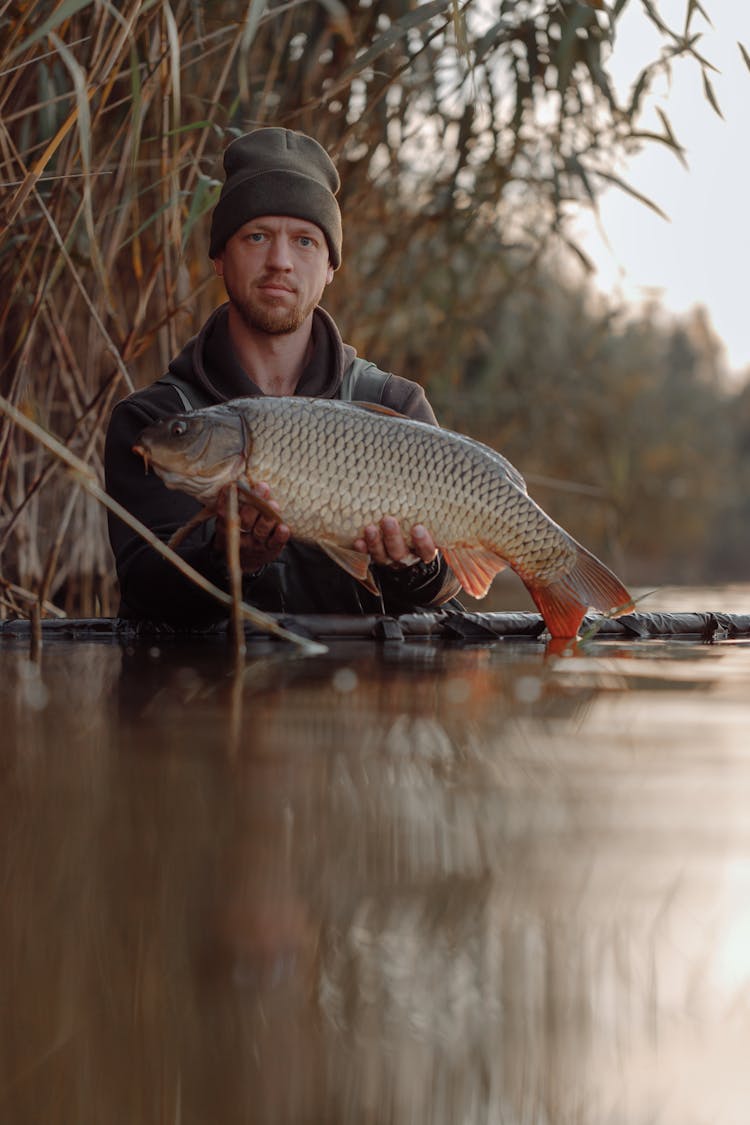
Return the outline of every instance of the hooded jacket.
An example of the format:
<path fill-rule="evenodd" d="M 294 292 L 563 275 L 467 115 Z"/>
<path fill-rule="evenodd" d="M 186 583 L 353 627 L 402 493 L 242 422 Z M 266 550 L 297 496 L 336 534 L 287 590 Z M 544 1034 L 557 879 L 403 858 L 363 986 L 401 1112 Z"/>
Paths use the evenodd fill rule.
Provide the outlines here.
<path fill-rule="evenodd" d="M 291 540 L 277 559 L 256 574 L 243 577 L 243 598 L 264 611 L 281 613 L 396 614 L 440 606 L 458 592 L 459 584 L 442 559 L 405 568 L 372 567 L 383 597 L 372 595 L 315 546 Z M 165 542 L 201 508 L 197 500 L 183 493 L 167 489 L 156 473 L 145 474 L 141 459 L 132 449 L 144 427 L 184 410 L 177 387 L 161 380 L 117 403 L 111 418 L 105 446 L 105 476 L 108 493 Z M 148 620 L 178 627 L 205 627 L 226 618 L 227 610 L 183 576 L 116 516 L 109 514 L 109 536 L 115 557 L 121 595 L 120 616 L 132 620 Z M 228 333 L 228 304 L 215 309 L 197 336 L 192 338 L 169 366 L 170 373 L 195 390 L 197 401 L 215 403 L 263 393 L 238 363 Z M 333 319 L 319 307 L 313 314 L 311 359 L 303 370 L 295 393 L 302 396 L 338 398 L 344 374 L 357 353 L 342 341 Z M 192 566 L 221 589 L 230 589 L 225 556 L 213 548 L 214 520 L 201 524 L 183 541 L 178 553 Z M 420 385 L 391 374 L 382 389 L 381 404 L 410 417 L 437 425 L 436 419 Z"/>

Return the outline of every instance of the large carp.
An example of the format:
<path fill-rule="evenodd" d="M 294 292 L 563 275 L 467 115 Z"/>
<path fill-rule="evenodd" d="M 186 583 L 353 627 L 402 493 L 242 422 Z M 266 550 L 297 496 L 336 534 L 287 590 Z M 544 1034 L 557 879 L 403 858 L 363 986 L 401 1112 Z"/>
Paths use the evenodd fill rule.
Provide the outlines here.
<path fill-rule="evenodd" d="M 133 448 L 154 468 L 168 487 L 190 493 L 211 510 L 222 488 L 234 480 L 246 488 L 264 480 L 281 509 L 281 517 L 295 538 L 314 543 L 363 584 L 373 587 L 369 556 L 352 549 L 366 526 L 390 514 L 398 519 L 407 542 L 414 524 L 424 523 L 466 592 L 477 598 L 485 595 L 497 573 L 508 565 L 521 577 L 553 637 L 574 637 L 588 607 L 620 613 L 631 605 L 629 594 L 617 577 L 555 522 L 527 495 L 524 479 L 500 453 L 466 436 L 398 415 L 379 407 L 320 399 L 257 396 L 239 399 L 171 418 L 146 428 Z"/>

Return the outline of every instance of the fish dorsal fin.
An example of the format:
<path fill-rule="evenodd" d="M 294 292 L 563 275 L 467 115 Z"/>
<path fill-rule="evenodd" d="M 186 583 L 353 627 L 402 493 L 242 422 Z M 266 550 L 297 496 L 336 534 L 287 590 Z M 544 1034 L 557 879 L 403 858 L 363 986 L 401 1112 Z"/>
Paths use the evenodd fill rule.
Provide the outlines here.
<path fill-rule="evenodd" d="M 407 415 L 386 407 L 381 404 L 362 401 L 352 401 L 351 405 L 373 412 L 401 419 L 409 420 Z"/>
<path fill-rule="evenodd" d="M 487 593 L 495 576 L 508 565 L 506 561 L 489 549 L 482 546 L 472 547 L 460 545 L 442 549 L 446 561 L 468 594 L 476 598 L 481 598 Z"/>
<path fill-rule="evenodd" d="M 317 540 L 317 546 L 327 554 L 334 562 L 367 588 L 372 593 L 378 596 L 379 592 L 370 569 L 370 558 L 369 554 L 357 551 L 350 548 L 343 547 L 331 541 Z"/>

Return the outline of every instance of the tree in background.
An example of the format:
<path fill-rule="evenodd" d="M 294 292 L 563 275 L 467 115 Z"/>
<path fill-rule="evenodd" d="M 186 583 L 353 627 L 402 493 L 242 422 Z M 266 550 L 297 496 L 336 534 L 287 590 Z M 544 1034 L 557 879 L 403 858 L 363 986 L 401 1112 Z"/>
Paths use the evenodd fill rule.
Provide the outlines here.
<path fill-rule="evenodd" d="M 0 389 L 98 468 L 107 416 L 116 398 L 154 377 L 219 297 L 206 254 L 206 222 L 219 191 L 219 157 L 230 137 L 260 124 L 279 124 L 311 132 L 338 157 L 346 222 L 345 263 L 329 302 L 349 339 L 384 365 L 420 379 L 445 400 L 447 417 L 474 423 L 461 404 L 465 390 L 503 404 L 496 431 L 501 445 L 520 433 L 546 473 L 564 471 L 578 481 L 596 450 L 592 469 L 608 468 L 601 487 L 614 489 L 606 534 L 630 551 L 637 456 L 619 437 L 619 406 L 638 414 L 639 377 L 629 369 L 601 373 L 603 399 L 596 398 L 586 377 L 562 374 L 555 334 L 534 354 L 538 380 L 520 368 L 524 337 L 556 319 L 554 309 L 531 325 L 519 295 L 558 291 L 538 265 L 551 243 L 579 252 L 569 239 L 567 217 L 614 181 L 621 158 L 641 143 L 662 143 L 680 152 L 666 117 L 660 135 L 639 130 L 640 114 L 651 80 L 677 56 L 692 56 L 713 102 L 709 64 L 699 55 L 694 23 L 705 16 L 697 0 L 686 0 L 684 26 L 670 30 L 649 0 L 641 0 L 643 12 L 662 34 L 663 53 L 648 62 L 625 100 L 618 100 L 607 72 L 625 0 L 529 0 L 354 3 L 341 0 L 294 0 L 288 4 L 129 0 L 115 7 L 86 0 L 64 0 L 46 5 L 6 4 L 0 13 L 0 143 L 6 224 L 0 239 L 0 279 L 6 298 L 0 316 Z M 71 613 L 113 612 L 111 567 L 100 509 L 59 479 L 40 451 L 4 422 L 0 429 L 0 567 L 3 577 L 2 606 L 19 613 L 31 599 L 58 600 Z M 544 429 L 534 391 L 536 381 L 563 409 L 570 425 Z M 587 345 L 602 362 L 616 362 L 604 317 Z M 506 386 L 490 374 L 500 362 Z"/>
<path fill-rule="evenodd" d="M 718 343 L 701 309 L 680 322 L 665 319 L 654 306 L 636 315 L 618 308 L 562 273 L 539 269 L 533 282 L 506 299 L 498 316 L 479 323 L 476 348 L 463 373 L 460 395 L 449 385 L 436 386 L 433 398 L 446 422 L 503 450 L 525 475 L 531 492 L 556 519 L 637 583 L 698 581 L 710 574 L 708 549 L 719 499 L 734 487 L 733 452 L 726 435 L 733 430 L 731 396 L 718 360 Z"/>

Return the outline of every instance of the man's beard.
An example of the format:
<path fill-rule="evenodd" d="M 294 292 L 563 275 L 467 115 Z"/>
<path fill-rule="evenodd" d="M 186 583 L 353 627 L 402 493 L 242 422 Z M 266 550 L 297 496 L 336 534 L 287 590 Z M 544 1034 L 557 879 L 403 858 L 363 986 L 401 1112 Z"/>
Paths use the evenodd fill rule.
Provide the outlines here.
<path fill-rule="evenodd" d="M 254 300 L 252 297 L 242 297 L 225 283 L 225 287 L 230 301 L 246 326 L 252 330 L 264 332 L 271 335 L 289 334 L 297 330 L 318 304 L 322 294 L 304 306 L 296 304 L 289 306 L 280 302 L 276 304 Z M 268 284 L 270 279 L 263 279 L 263 284 Z"/>

